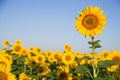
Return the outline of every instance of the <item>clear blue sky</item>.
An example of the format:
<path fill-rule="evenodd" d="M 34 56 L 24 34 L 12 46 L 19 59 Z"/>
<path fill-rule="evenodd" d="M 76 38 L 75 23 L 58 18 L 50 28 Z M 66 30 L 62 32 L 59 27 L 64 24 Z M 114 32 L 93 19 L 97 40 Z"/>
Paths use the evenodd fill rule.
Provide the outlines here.
<path fill-rule="evenodd" d="M 102 48 L 96 51 L 100 52 L 107 49 L 111 51 L 115 49 L 120 51 L 120 4 L 120 0 L 0 0 L 0 48 L 4 47 L 3 46 L 2 44 L 4 40 L 9 40 L 13 44 L 15 40 L 20 39 L 21 39 L 24 46 L 27 47 L 32 46 L 39 47 L 44 51 L 48 50 L 52 50 L 53 51 L 58 50 L 63 51 L 63 45 L 67 43 L 71 45 L 73 49 L 73 51 L 90 52 L 89 46 L 87 43 L 90 39 L 89 37 L 85 38 L 75 30 L 74 21 L 75 23 L 75 17 L 79 15 L 78 13 L 83 10 L 86 6 L 91 6 L 89 5 L 95 6 L 99 6 L 103 11 L 104 9 L 104 14 L 106 14 L 108 20 L 107 21 L 106 30 L 103 31 L 102 35 L 97 36 L 96 39 L 100 39 L 101 41 Z"/>

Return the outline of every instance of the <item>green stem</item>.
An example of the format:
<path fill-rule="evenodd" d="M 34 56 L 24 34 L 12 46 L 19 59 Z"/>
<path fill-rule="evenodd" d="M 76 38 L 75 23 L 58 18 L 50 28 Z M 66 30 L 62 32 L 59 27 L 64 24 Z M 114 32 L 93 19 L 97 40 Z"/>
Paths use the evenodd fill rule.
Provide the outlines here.
<path fill-rule="evenodd" d="M 91 73 L 89 71 L 88 73 L 93 80 L 93 77 Z"/>
<path fill-rule="evenodd" d="M 24 73 L 26 73 L 26 64 L 24 62 Z"/>
<path fill-rule="evenodd" d="M 93 66 L 93 78 L 96 78 L 97 77 L 96 68 L 96 64 L 95 59 L 96 61 L 95 56 L 95 50 L 94 41 L 94 37 L 92 37 L 92 41 L 93 45 L 92 43 L 92 49 L 93 61 L 92 68 Z"/>
<path fill-rule="evenodd" d="M 30 71 L 30 75 L 32 75 L 32 68 L 33 67 L 29 66 Z"/>

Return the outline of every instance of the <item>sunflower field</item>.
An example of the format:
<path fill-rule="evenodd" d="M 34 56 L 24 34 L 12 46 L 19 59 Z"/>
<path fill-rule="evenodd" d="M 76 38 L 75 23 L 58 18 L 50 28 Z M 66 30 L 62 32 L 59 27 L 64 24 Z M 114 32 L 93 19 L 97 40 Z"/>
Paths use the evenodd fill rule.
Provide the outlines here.
<path fill-rule="evenodd" d="M 3 44 L 4 48 L 2 49 L 0 49 L 0 80 L 120 80 L 120 51 L 116 50 L 111 51 L 107 50 L 102 51 L 101 53 L 97 53 L 96 49 L 101 47 L 100 43 L 99 45 L 100 40 L 95 40 L 95 36 L 98 35 L 100 35 L 105 28 L 104 26 L 106 25 L 106 16 L 102 13 L 105 12 L 98 7 L 89 6 L 84 9 L 83 10 L 78 17 L 76 17 L 75 27 L 77 31 L 81 34 L 86 37 L 90 37 L 91 39 L 92 40 L 87 43 L 90 45 L 91 53 L 81 53 L 80 51 L 78 52 L 73 51 L 71 46 L 69 44 L 65 44 L 64 47 L 64 51 L 62 52 L 57 50 L 55 51 L 47 50 L 49 51 L 43 51 L 38 47 L 32 47 L 28 48 L 24 47 L 21 40 L 17 40 L 13 43 L 15 44 L 11 44 L 9 40 L 4 40 Z"/>

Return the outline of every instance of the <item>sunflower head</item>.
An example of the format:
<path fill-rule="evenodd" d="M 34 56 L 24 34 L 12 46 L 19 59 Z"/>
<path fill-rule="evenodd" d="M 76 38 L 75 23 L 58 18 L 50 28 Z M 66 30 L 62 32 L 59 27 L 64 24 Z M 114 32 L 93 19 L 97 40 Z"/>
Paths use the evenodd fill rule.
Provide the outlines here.
<path fill-rule="evenodd" d="M 64 53 L 61 57 L 62 62 L 67 65 L 70 65 L 74 63 L 75 58 L 74 54 L 70 52 L 65 52 L 67 53 Z"/>
<path fill-rule="evenodd" d="M 69 44 L 65 44 L 64 46 L 64 50 L 67 51 L 71 51 L 72 49 L 72 48 Z"/>
<path fill-rule="evenodd" d="M 45 63 L 45 56 L 41 54 L 37 55 L 35 61 L 36 59 L 36 63 Z"/>
<path fill-rule="evenodd" d="M 50 70 L 47 65 L 43 64 L 41 64 L 39 68 L 40 68 L 39 75 L 45 75 L 50 72 Z"/>
<path fill-rule="evenodd" d="M 63 71 L 64 72 L 60 72 L 59 77 L 59 79 L 64 80 L 66 80 L 68 74 L 67 73 Z"/>
<path fill-rule="evenodd" d="M 7 40 L 6 39 L 3 43 L 4 46 L 6 47 L 10 45 L 10 42 Z"/>
<path fill-rule="evenodd" d="M 120 63 L 120 52 L 116 50 L 112 51 L 111 55 L 109 55 L 111 60 L 118 61 L 116 62 Z"/>
<path fill-rule="evenodd" d="M 13 53 L 18 54 L 20 54 L 22 49 L 23 49 L 23 48 L 22 44 L 14 44 L 12 47 Z"/>
<path fill-rule="evenodd" d="M 106 18 L 104 14 L 103 15 L 103 10 L 99 10 L 101 9 L 99 7 L 95 7 L 89 6 L 91 7 L 87 7 L 81 12 L 79 17 L 76 17 L 76 20 L 75 25 L 78 32 L 80 32 L 83 36 L 87 36 L 94 37 L 96 35 L 101 34 L 102 29 L 103 30 L 106 23 Z"/>
<path fill-rule="evenodd" d="M 53 62 L 59 62 L 61 55 L 62 54 L 58 51 L 53 52 L 51 55 L 51 59 L 52 57 Z"/>
<path fill-rule="evenodd" d="M 110 52 L 106 50 L 104 50 L 101 55 L 101 59 L 104 60 L 110 59 L 109 56 L 110 54 L 111 56 L 111 52 Z"/>
<path fill-rule="evenodd" d="M 30 55 L 29 51 L 25 48 L 22 48 L 21 53 L 20 54 L 24 56 L 26 56 Z"/>
<path fill-rule="evenodd" d="M 19 76 L 19 80 L 31 80 L 31 78 L 24 73 L 21 73 Z"/>
<path fill-rule="evenodd" d="M 10 71 L 6 70 L 6 67 L 0 64 L 0 80 L 16 80 L 15 75 L 13 75 Z"/>
<path fill-rule="evenodd" d="M 16 39 L 15 44 L 21 44 L 21 40 L 17 40 Z"/>

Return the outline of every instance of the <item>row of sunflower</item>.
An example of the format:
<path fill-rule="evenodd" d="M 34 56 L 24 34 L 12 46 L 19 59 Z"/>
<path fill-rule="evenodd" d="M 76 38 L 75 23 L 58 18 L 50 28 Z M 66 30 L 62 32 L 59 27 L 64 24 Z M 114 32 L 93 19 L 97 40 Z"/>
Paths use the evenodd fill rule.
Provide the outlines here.
<path fill-rule="evenodd" d="M 21 40 L 16 40 L 16 41 L 12 46 L 8 40 L 7 40 L 5 41 L 4 42 L 4 49 L 1 49 L 0 52 L 0 80 L 93 80 L 92 73 L 93 73 L 92 66 L 93 62 L 93 58 L 92 54 L 88 53 L 83 53 L 72 51 L 72 47 L 70 45 L 66 44 L 64 46 L 64 50 L 63 52 L 59 51 L 54 51 L 54 52 L 49 50 L 45 52 L 43 51 L 38 47 L 31 47 L 28 49 L 23 46 Z M 120 73 L 120 69 L 119 65 L 120 61 L 120 52 L 116 50 L 115 50 L 111 52 L 106 50 L 101 53 L 95 55 L 96 60 L 95 60 L 98 77 L 97 76 L 96 80 L 108 80 L 106 79 L 113 80 L 120 80 L 120 76 L 119 78 Z"/>

